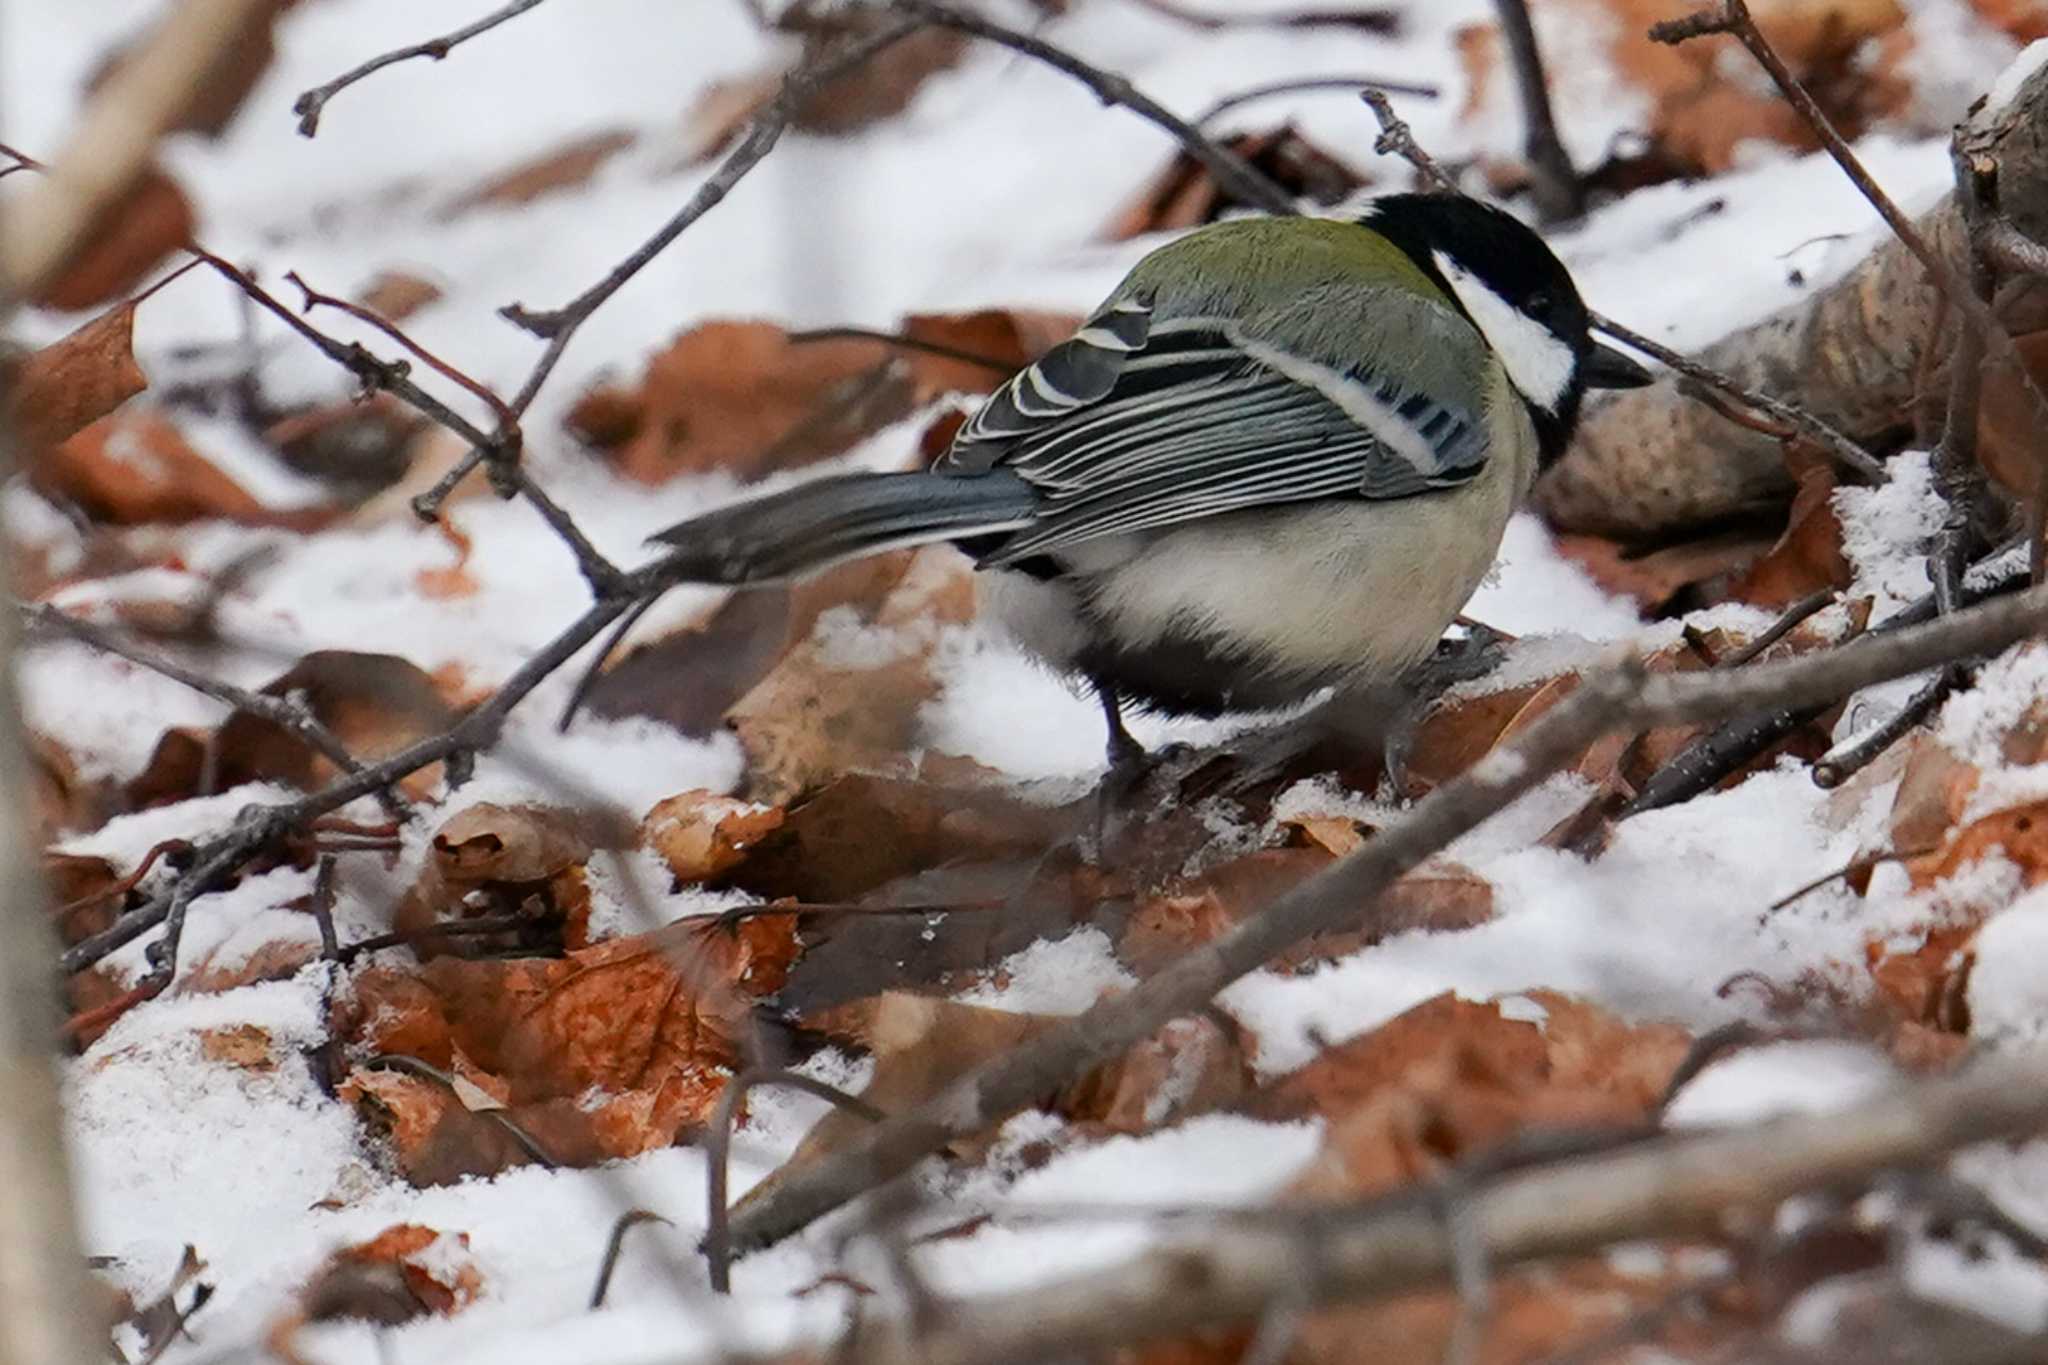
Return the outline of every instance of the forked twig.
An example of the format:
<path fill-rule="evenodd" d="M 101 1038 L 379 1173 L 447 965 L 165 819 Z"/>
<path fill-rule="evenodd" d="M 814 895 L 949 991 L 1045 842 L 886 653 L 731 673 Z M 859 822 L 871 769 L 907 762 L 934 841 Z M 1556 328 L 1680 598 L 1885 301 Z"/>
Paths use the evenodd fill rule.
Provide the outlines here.
<path fill-rule="evenodd" d="M 309 139 L 317 134 L 319 120 L 327 103 L 344 89 L 387 67 L 422 57 L 437 61 L 444 59 L 452 49 L 538 6 L 543 0 L 512 0 L 499 9 L 470 24 L 434 39 L 393 50 L 374 57 L 324 84 L 301 93 L 293 104 L 294 111 L 299 117 L 298 132 Z"/>

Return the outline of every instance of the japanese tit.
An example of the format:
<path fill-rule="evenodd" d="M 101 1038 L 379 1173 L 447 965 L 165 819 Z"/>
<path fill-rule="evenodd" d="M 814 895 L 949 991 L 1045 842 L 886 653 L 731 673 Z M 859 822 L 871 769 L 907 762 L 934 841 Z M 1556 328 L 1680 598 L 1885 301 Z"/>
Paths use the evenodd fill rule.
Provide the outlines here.
<path fill-rule="evenodd" d="M 1566 450 L 1587 388 L 1642 386 L 1651 378 L 1639 364 L 1592 340 L 1587 311 L 1567 271 L 1537 234 L 1506 213 L 1458 196 L 1405 194 L 1374 200 L 1355 221 L 1279 217 L 1233 221 L 1198 229 L 1147 255 L 1078 331 L 994 392 L 928 472 L 834 476 L 714 511 L 659 533 L 677 580 L 753 585 L 886 549 L 951 540 L 977 561 L 987 611 L 1045 663 L 1091 683 L 1105 706 L 1113 765 L 1142 754 L 1121 723 L 1124 704 L 1194 715 L 1291 705 L 1324 688 L 1386 684 L 1429 654 L 1494 561 L 1508 519 L 1540 471 Z"/>

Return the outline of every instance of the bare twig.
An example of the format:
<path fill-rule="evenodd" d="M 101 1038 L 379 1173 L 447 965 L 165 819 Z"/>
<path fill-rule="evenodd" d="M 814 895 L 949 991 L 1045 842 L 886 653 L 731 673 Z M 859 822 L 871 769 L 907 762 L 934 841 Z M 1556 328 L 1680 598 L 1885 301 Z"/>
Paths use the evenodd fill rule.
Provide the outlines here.
<path fill-rule="evenodd" d="M 835 340 L 864 340 L 877 342 L 896 349 L 918 352 L 983 367 L 1001 374 L 1010 374 L 1020 367 L 1011 361 L 943 343 L 886 331 L 852 326 L 832 326 L 788 333 L 786 340 L 793 345 Z"/>
<path fill-rule="evenodd" d="M 1834 603 L 1838 595 L 1831 589 L 1821 589 L 1790 605 L 1770 627 L 1738 650 L 1718 662 L 1717 667 L 1739 667 L 1752 662 L 1810 618 Z"/>
<path fill-rule="evenodd" d="M 731 1137 L 738 1106 L 752 1088 L 762 1085 L 778 1085 L 802 1091 L 875 1124 L 883 1121 L 887 1116 L 864 1100 L 825 1082 L 781 1068 L 744 1071 L 727 1083 L 710 1122 L 706 1138 L 707 1190 L 707 1229 L 703 1243 L 712 1289 L 719 1294 L 730 1293 L 732 1251 L 729 1237 L 728 1172 Z"/>
<path fill-rule="evenodd" d="M 1897 633 L 1866 636 L 1826 653 L 1732 670 L 1651 675 L 1633 659 L 1588 677 L 1564 702 L 1458 778 L 1442 786 L 1357 852 L 1204 947 L 1187 952 L 1129 992 L 971 1072 L 928 1101 L 788 1179 L 734 1223 L 731 1246 L 740 1253 L 773 1243 L 847 1200 L 888 1180 L 955 1138 L 981 1130 L 1202 1005 L 1226 985 L 1315 933 L 1372 926 L 1379 897 L 1396 879 L 1571 761 L 1601 734 L 1824 703 L 1876 682 L 1910 674 L 1961 655 L 1989 653 L 2027 635 L 2048 619 L 2048 590 L 2034 590 Z"/>
<path fill-rule="evenodd" d="M 1552 222 L 1579 217 L 1585 209 L 1585 190 L 1558 133 L 1553 116 L 1540 49 L 1525 0 L 1496 0 L 1500 23 L 1516 75 L 1525 126 L 1525 154 L 1532 176 L 1532 194 L 1542 219 Z"/>
<path fill-rule="evenodd" d="M 301 290 L 303 311 L 310 313 L 316 306 L 333 308 L 376 329 L 405 348 L 435 371 L 477 397 L 492 409 L 499 422 L 501 431 L 518 432 L 519 418 L 503 399 L 487 386 L 441 359 L 414 340 L 400 328 L 371 309 L 342 298 L 316 291 L 295 271 L 288 271 L 284 278 Z"/>
<path fill-rule="evenodd" d="M 340 950 L 333 915 L 336 893 L 337 859 L 333 854 L 322 855 L 318 863 L 312 901 L 312 909 L 321 941 L 322 959 L 331 962 L 340 961 Z"/>
<path fill-rule="evenodd" d="M 1951 664 L 1942 668 L 1887 720 L 1868 733 L 1838 747 L 1814 763 L 1811 773 L 1814 783 L 1826 790 L 1838 787 L 1875 760 L 1934 713 L 1956 689 L 1966 684 L 1973 671 L 1961 665 Z"/>
<path fill-rule="evenodd" d="M 1471 1232 L 1490 1265 L 1506 1266 L 1590 1251 L 1622 1241 L 1716 1234 L 1733 1211 L 1764 1212 L 1807 1190 L 1861 1185 L 1887 1169 L 1914 1166 L 1977 1143 L 2028 1137 L 2048 1126 L 2048 1058 L 2037 1052 L 1987 1058 L 1960 1076 L 1908 1084 L 1844 1110 L 1643 1141 L 1509 1168 L 1454 1174 Z M 903 1320 L 869 1319 L 841 1357 L 852 1365 L 978 1365 L 986 1361 L 1058 1359 L 1156 1336 L 1256 1318 L 1305 1290 L 1316 1303 L 1373 1299 L 1446 1283 L 1454 1273 L 1457 1248 L 1441 1214 L 1441 1192 L 1426 1188 L 1364 1203 L 1264 1212 L 1278 1216 L 1239 1220 L 1224 1214 L 1198 1236 L 1177 1239 L 1131 1260 L 1021 1291 L 950 1302 L 945 1318 L 919 1332 Z"/>
<path fill-rule="evenodd" d="M 934 26 L 949 28 L 996 43 L 1054 68 L 1081 82 L 1106 105 L 1125 107 L 1171 134 L 1191 156 L 1204 165 L 1233 199 L 1276 215 L 1289 215 L 1295 211 L 1290 197 L 1281 188 L 1242 159 L 1134 87 L 1128 79 L 1095 66 L 1064 49 L 1031 34 L 994 22 L 979 14 L 929 0 L 890 0 L 890 8 Z"/>
<path fill-rule="evenodd" d="M 300 135 L 310 138 L 316 135 L 320 118 L 327 103 L 344 89 L 389 66 L 422 57 L 437 61 L 444 59 L 452 49 L 536 7 L 543 0 L 511 0 L 508 4 L 470 24 L 434 39 L 384 53 L 365 62 L 331 81 L 300 94 L 294 104 Z"/>
<path fill-rule="evenodd" d="M 590 1309 L 595 1310 L 604 1306 L 612 1279 L 622 1252 L 626 1235 L 633 1227 L 646 1223 L 659 1223 L 665 1226 L 672 1226 L 666 1218 L 645 1209 L 633 1208 L 620 1215 L 613 1223 L 589 1303 Z"/>
<path fill-rule="evenodd" d="M 336 765 L 342 772 L 356 776 L 363 771 L 361 764 L 334 733 L 296 697 L 255 692 L 221 681 L 126 641 L 118 632 L 44 604 L 23 609 L 24 620 L 32 627 L 59 632 L 170 679 L 241 712 L 255 715 L 284 729 Z M 409 818 L 409 807 L 393 788 L 383 787 L 375 795 L 395 818 Z"/>
<path fill-rule="evenodd" d="M 1225 113 L 1251 103 L 1282 95 L 1322 91 L 1353 93 L 1369 88 L 1388 93 L 1431 99 L 1439 98 L 1440 90 L 1433 85 L 1393 81 L 1367 76 L 1334 76 L 1304 77 L 1261 84 L 1220 98 L 1192 121 L 1197 128 L 1204 127 Z"/>
<path fill-rule="evenodd" d="M 517 931 L 534 923 L 532 916 L 508 914 L 432 924 L 415 929 L 376 935 L 338 948 L 334 954 L 335 960 L 346 965 L 371 952 L 416 944 L 427 940 L 486 936 Z"/>
<path fill-rule="evenodd" d="M 522 416 L 554 370 L 574 335 L 584 322 L 702 216 L 722 202 L 736 184 L 771 152 L 797 113 L 817 90 L 925 25 L 918 19 L 904 19 L 847 43 L 786 77 L 777 96 L 756 116 L 747 133 L 676 214 L 602 278 L 562 307 L 537 311 L 517 302 L 500 309 L 501 316 L 548 342 L 509 407 Z M 486 441 L 472 440 L 472 449 L 429 490 L 413 500 L 414 511 L 424 519 L 434 519 L 442 502 L 462 480 L 481 465 L 489 464 L 504 491 L 527 491 L 508 482 L 506 472 L 512 464 L 502 449 Z"/>

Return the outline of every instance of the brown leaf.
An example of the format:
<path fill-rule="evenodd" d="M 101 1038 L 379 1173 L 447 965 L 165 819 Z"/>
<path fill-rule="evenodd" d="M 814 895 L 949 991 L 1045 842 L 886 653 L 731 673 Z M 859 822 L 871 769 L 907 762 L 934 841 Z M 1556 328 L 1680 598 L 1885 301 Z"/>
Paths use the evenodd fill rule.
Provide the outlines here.
<path fill-rule="evenodd" d="M 641 843 L 662 857 L 679 883 L 700 883 L 712 880 L 738 864 L 749 847 L 782 826 L 786 813 L 779 807 L 758 805 L 696 789 L 662 800 L 651 809 L 642 824 Z"/>
<path fill-rule="evenodd" d="M 635 144 L 638 135 L 627 129 L 612 129 L 580 136 L 561 146 L 501 170 L 460 193 L 442 210 L 442 218 L 453 218 L 485 206 L 507 207 L 530 203 L 551 193 L 583 186 L 610 160 Z"/>
<path fill-rule="evenodd" d="M 417 934 L 444 922 L 515 915 L 527 923 L 501 934 L 454 937 L 423 937 L 414 946 L 422 960 L 447 954 L 474 956 L 501 954 L 515 947 L 535 951 L 552 946 L 588 946 L 589 891 L 583 868 L 592 851 L 592 841 L 579 816 L 562 809 L 478 803 L 450 816 L 435 834 L 430 857 L 394 912 L 393 927 L 399 933 Z"/>
<path fill-rule="evenodd" d="M 620 444 L 602 448 L 618 472 L 646 484 L 660 484 L 680 474 L 720 470 L 747 481 L 835 456 L 912 410 L 907 374 L 883 343 L 856 339 L 792 343 L 782 329 L 766 322 L 714 321 L 691 328 L 650 359 L 638 389 L 601 388 L 583 398 L 568 417 L 570 430 L 587 435 L 633 433 Z"/>
<path fill-rule="evenodd" d="M 269 1033 L 257 1025 L 243 1024 L 211 1029 L 200 1030 L 198 1035 L 203 1056 L 211 1061 L 247 1070 L 268 1071 L 275 1068 L 277 1059 Z"/>
<path fill-rule="evenodd" d="M 230 123 L 270 67 L 275 55 L 274 31 L 276 22 L 297 0 L 272 0 L 248 20 L 226 33 L 216 47 L 203 78 L 189 83 L 185 105 L 166 125 L 167 132 L 193 131 L 208 138 L 217 138 Z M 139 54 L 148 50 L 158 35 L 154 25 L 106 55 L 87 78 L 86 89 L 95 94 Z"/>
<path fill-rule="evenodd" d="M 453 724 L 457 713 L 440 695 L 430 676 L 400 656 L 323 649 L 311 653 L 259 690 L 269 696 L 296 696 L 360 763 L 373 763 Z M 221 788 L 252 780 L 277 781 L 309 790 L 339 776 L 332 762 L 294 734 L 267 718 L 244 712 L 233 715 L 221 726 L 216 739 Z M 435 763 L 408 776 L 398 784 L 406 794 L 422 800 L 439 786 L 441 765 Z"/>
<path fill-rule="evenodd" d="M 949 30 L 928 27 L 899 40 L 822 87 L 800 105 L 794 125 L 809 132 L 842 136 L 899 113 L 909 105 L 927 79 L 958 64 L 970 41 L 965 35 Z M 870 35 L 891 18 L 884 12 L 842 8 L 803 14 L 801 24 L 806 43 L 798 65 L 819 59 L 842 43 Z"/>
<path fill-rule="evenodd" d="M 104 212 L 81 238 L 82 243 L 63 268 L 32 301 L 42 306 L 63 311 L 76 311 L 107 305 L 132 293 L 166 257 L 189 243 L 196 219 L 182 189 L 159 168 L 145 170 L 127 194 Z"/>
<path fill-rule="evenodd" d="M 126 302 L 109 309 L 64 337 L 24 358 L 7 377 L 10 415 L 16 434 L 27 447 L 36 451 L 64 441 L 147 388 L 147 379 L 135 361 L 133 351 L 134 303 Z"/>
<path fill-rule="evenodd" d="M 1667 612 L 1689 587 L 1705 603 L 1724 599 L 1725 586 L 1769 549 L 1770 539 L 1745 529 L 1707 536 L 1641 552 L 1602 537 L 1569 533 L 1554 536 L 1559 552 L 1574 562 L 1607 593 L 1633 598 L 1647 615 Z"/>
<path fill-rule="evenodd" d="M 344 401 L 295 412 L 269 425 L 262 438 L 292 469 L 330 485 L 338 501 L 363 499 L 393 484 L 407 473 L 418 437 L 425 427 L 424 419 L 387 394 L 375 394 L 365 399 Z"/>
<path fill-rule="evenodd" d="M 357 294 L 356 302 L 388 321 L 399 322 L 443 297 L 443 290 L 433 282 L 405 271 L 387 270 L 379 273 Z"/>
<path fill-rule="evenodd" d="M 102 418 L 41 453 L 31 452 L 30 477 L 37 486 L 53 496 L 73 502 L 96 520 L 119 525 L 221 518 L 252 524 L 314 524 L 317 516 L 271 511 L 190 446 L 174 423 L 162 413 L 147 409 L 131 409 Z"/>
<path fill-rule="evenodd" d="M 1854 574 L 1842 548 L 1843 529 L 1834 508 L 1833 495 L 1837 485 L 1832 468 L 1818 464 L 1800 474 L 1786 529 L 1775 545 L 1745 572 L 1731 591 L 1736 600 L 1767 609 L 1780 610 L 1822 589 L 1846 590 Z"/>
<path fill-rule="evenodd" d="M 975 614 L 975 590 L 969 564 L 957 551 L 941 546 L 918 551 L 874 613 L 871 627 L 857 640 L 814 630 L 726 713 L 750 759 L 750 795 L 778 805 L 839 775 L 852 772 L 908 774 L 915 767 L 912 753 L 920 709 L 937 691 L 928 666 L 942 626 L 965 623 Z"/>
<path fill-rule="evenodd" d="M 1972 7 L 1982 19 L 2022 44 L 2048 36 L 2048 0 L 1971 0 Z"/>
<path fill-rule="evenodd" d="M 1998 484 L 2022 500 L 2031 497 L 2038 480 L 2043 457 L 2041 433 L 2034 420 L 2032 400 L 2026 386 L 2010 365 L 1994 364 L 1984 368 L 1979 412 L 1978 455 L 1980 464 Z M 2029 376 L 2039 383 L 2048 381 L 2048 329 L 2017 336 L 2013 344 Z"/>
<path fill-rule="evenodd" d="M 1029 365 L 1055 345 L 1069 338 L 1084 321 L 1078 315 L 1010 309 L 990 309 L 964 314 L 912 314 L 904 318 L 901 330 L 906 337 L 963 351 L 992 362 L 985 364 L 917 351 L 903 353 L 914 384 L 913 404 L 922 405 L 951 392 L 990 394 L 1017 371 Z"/>
<path fill-rule="evenodd" d="M 1219 220 L 1228 209 L 1250 207 L 1226 192 L 1206 167 L 1181 150 L 1111 218 L 1100 234 L 1105 240 L 1122 241 L 1157 232 L 1188 228 Z M 1274 181 L 1292 197 L 1305 197 L 1325 206 L 1340 202 L 1372 182 L 1346 163 L 1322 150 L 1288 124 L 1257 134 L 1240 134 L 1222 139 L 1222 145 Z"/>
<path fill-rule="evenodd" d="M 357 1069 L 342 1091 L 388 1132 L 401 1170 L 416 1184 L 441 1183 L 531 1160 L 499 1120 L 508 1120 L 532 1137 L 559 1165 L 588 1165 L 661 1147 L 701 1127 L 749 1046 L 752 1001 L 778 990 L 796 951 L 792 916 L 762 916 L 732 928 L 701 919 L 571 952 L 561 959 L 433 960 L 416 969 L 373 968 L 361 974 L 336 1032 L 364 1054 L 409 1056 L 459 1076 L 506 1108 L 474 1111 L 438 1082 L 409 1074 Z"/>
<path fill-rule="evenodd" d="M 1141 975 L 1149 975 L 1186 950 L 1209 941 L 1266 909 L 1274 900 L 1328 867 L 1335 860 L 1327 849 L 1313 846 L 1262 850 L 1218 865 L 1142 901 L 1132 916 L 1118 949 L 1119 957 Z M 1338 930 L 1320 934 L 1276 959 L 1275 966 L 1292 968 L 1344 958 L 1387 934 L 1422 929 L 1445 932 L 1474 927 L 1493 918 L 1493 887 L 1459 863 L 1438 857 L 1395 882 L 1369 910 L 1361 906 L 1360 920 L 1370 917 L 1375 931 Z"/>
<path fill-rule="evenodd" d="M 482 1291 L 482 1277 L 470 1254 L 467 1233 L 446 1234 L 418 1224 L 398 1224 L 364 1242 L 342 1248 L 314 1275 L 301 1293 L 303 1320 L 315 1322 L 358 1317 L 390 1326 L 429 1314 L 448 1316 L 468 1306 Z"/>
<path fill-rule="evenodd" d="M 1615 1125 L 1639 1121 L 1653 1108 L 1690 1043 L 1684 1030 L 1666 1024 L 1629 1025 L 1596 1007 L 1548 992 L 1530 992 L 1526 998 L 1542 1010 L 1542 1023 L 1507 1016 L 1498 1002 L 1477 1004 L 1446 994 L 1422 1003 L 1367 1034 L 1324 1050 L 1312 1063 L 1280 1081 L 1261 1099 L 1257 1112 L 1274 1117 L 1325 1116 L 1330 1122 L 1323 1152 L 1291 1192 L 1320 1199 L 1370 1197 L 1432 1176 L 1461 1157 L 1497 1145 L 1525 1128 Z"/>

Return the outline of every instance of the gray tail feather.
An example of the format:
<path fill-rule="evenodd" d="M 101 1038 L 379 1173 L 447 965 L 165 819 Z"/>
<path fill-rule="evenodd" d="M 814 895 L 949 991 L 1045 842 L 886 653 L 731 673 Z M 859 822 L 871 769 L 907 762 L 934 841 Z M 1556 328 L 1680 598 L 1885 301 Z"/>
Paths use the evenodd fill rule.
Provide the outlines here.
<path fill-rule="evenodd" d="M 1013 528 L 1031 520 L 1039 501 L 1031 487 L 1007 471 L 996 470 L 966 478 L 926 473 L 854 474 L 811 481 L 772 495 L 724 507 L 662 531 L 649 539 L 675 548 L 666 566 L 672 581 L 738 584 L 768 582 L 799 575 L 844 560 L 886 550 Z"/>

